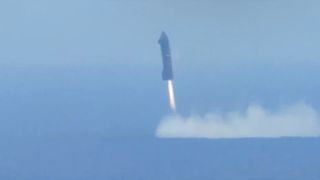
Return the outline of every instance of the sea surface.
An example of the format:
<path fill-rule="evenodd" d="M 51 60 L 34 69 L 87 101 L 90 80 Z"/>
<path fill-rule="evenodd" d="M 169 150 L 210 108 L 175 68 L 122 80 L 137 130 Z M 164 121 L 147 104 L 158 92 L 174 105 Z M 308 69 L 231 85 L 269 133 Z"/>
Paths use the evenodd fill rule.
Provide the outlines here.
<path fill-rule="evenodd" d="M 39 137 L 21 137 L 1 138 L 0 147 L 0 179 L 9 180 L 51 180 L 167 180 L 320 180 L 320 138 L 282 138 L 270 139 L 266 138 L 234 139 L 161 139 L 150 137 L 115 137 L 111 138 L 93 135 L 83 135 L 81 136 Z"/>

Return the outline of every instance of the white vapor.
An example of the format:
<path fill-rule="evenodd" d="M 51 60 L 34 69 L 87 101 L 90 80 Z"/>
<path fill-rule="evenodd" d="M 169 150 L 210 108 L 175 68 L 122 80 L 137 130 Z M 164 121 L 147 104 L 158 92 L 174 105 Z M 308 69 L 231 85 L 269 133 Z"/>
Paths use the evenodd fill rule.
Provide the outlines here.
<path fill-rule="evenodd" d="M 262 107 L 257 105 L 250 105 L 244 113 L 236 112 L 232 112 L 222 115 L 215 113 L 209 113 L 203 116 L 194 115 L 190 117 L 185 118 L 178 115 L 169 116 L 164 118 L 159 125 L 156 132 L 156 137 L 175 138 L 236 138 L 259 137 L 315 137 L 320 135 L 320 121 L 318 112 L 311 107 L 303 103 L 299 103 L 294 105 L 284 107 L 274 112 L 269 111 Z"/>

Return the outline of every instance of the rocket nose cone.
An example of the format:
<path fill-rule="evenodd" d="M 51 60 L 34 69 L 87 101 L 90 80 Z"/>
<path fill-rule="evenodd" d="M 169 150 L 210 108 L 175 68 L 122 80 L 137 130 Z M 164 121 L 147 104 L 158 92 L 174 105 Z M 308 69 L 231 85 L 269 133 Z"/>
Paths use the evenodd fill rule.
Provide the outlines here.
<path fill-rule="evenodd" d="M 168 38 L 165 32 L 163 30 L 162 32 L 158 42 L 160 43 L 168 39 Z"/>
<path fill-rule="evenodd" d="M 162 39 L 167 37 L 166 33 L 163 31 L 162 32 L 160 38 Z"/>

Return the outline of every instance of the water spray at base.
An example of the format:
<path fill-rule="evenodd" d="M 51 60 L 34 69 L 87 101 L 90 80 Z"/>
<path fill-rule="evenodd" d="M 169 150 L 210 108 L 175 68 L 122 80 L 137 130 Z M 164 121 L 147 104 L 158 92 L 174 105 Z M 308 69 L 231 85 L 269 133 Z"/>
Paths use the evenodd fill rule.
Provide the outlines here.
<path fill-rule="evenodd" d="M 169 80 L 167 81 L 168 85 L 168 89 L 169 101 L 170 107 L 175 114 L 176 111 L 176 107 L 175 96 L 174 92 L 173 81 L 171 80 Z"/>

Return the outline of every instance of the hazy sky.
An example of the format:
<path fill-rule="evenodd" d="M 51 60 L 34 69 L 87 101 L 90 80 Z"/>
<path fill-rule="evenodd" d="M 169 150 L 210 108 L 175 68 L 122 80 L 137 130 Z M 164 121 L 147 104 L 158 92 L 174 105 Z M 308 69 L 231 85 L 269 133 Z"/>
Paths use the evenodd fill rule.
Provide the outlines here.
<path fill-rule="evenodd" d="M 163 116 L 169 113 L 165 83 L 161 81 L 161 62 L 160 49 L 157 41 L 163 29 L 169 36 L 172 48 L 178 111 L 183 114 L 189 114 L 193 112 L 203 113 L 211 110 L 222 111 L 230 109 L 245 109 L 250 103 L 257 103 L 271 108 L 302 101 L 320 108 L 318 92 L 320 88 L 319 78 L 320 56 L 319 46 L 320 38 L 320 3 L 316 1 L 262 0 L 234 1 L 230 0 L 224 1 L 195 0 L 159 1 L 137 0 L 131 1 L 119 0 L 35 0 L 31 1 L 17 0 L 1 0 L 0 5 L 0 68 L 1 72 L 0 99 L 0 125 L 1 133 L 23 135 L 27 134 L 40 135 L 46 134 L 53 135 L 75 133 L 97 133 L 107 136 L 128 136 L 153 135 L 157 124 Z"/>

